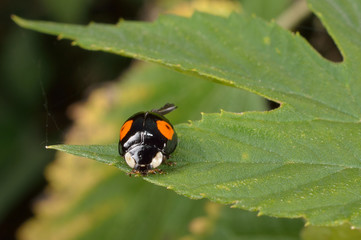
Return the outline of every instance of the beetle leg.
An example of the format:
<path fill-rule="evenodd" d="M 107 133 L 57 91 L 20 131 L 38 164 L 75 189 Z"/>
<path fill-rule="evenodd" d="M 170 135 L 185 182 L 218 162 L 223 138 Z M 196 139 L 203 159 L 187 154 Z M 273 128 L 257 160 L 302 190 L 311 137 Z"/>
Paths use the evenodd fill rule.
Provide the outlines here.
<path fill-rule="evenodd" d="M 141 176 L 143 174 L 139 171 L 134 169 L 131 169 L 133 170 L 129 172 L 126 174 L 130 177 L 134 176 L 137 177 Z"/>
<path fill-rule="evenodd" d="M 169 155 L 168 157 L 164 157 L 163 162 L 165 164 L 168 166 L 172 166 L 176 165 L 176 162 L 172 161 L 169 161 Z"/>
<path fill-rule="evenodd" d="M 147 173 L 152 174 L 162 174 L 166 173 L 162 170 L 158 168 L 153 169 L 147 171 L 149 172 Z"/>

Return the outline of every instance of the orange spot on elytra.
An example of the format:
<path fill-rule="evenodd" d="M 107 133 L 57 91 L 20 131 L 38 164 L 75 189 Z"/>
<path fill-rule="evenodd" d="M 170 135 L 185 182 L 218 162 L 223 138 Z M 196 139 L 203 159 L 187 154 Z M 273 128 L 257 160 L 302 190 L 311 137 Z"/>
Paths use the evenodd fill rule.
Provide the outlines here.
<path fill-rule="evenodd" d="M 128 120 L 128 121 L 124 123 L 120 130 L 120 140 L 122 140 L 126 135 L 129 131 L 132 125 L 133 121 L 134 120 Z"/>
<path fill-rule="evenodd" d="M 170 125 L 170 124 L 162 120 L 158 120 L 157 122 L 156 120 L 158 130 L 159 130 L 161 134 L 169 140 L 171 140 L 173 136 L 174 132 L 173 128 Z"/>

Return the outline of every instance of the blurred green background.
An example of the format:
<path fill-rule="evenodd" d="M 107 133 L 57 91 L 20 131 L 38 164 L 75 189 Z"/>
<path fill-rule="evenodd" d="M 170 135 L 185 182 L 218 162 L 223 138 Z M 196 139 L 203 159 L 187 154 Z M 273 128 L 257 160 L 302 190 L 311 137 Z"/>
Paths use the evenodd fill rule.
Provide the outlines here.
<path fill-rule="evenodd" d="M 25 221 L 32 216 L 32 208 L 34 201 L 47 197 L 41 193 L 47 184 L 43 173 L 46 165 L 54 159 L 54 152 L 45 150 L 46 145 L 61 143 L 72 122 L 68 114 L 68 109 L 73 103 L 83 100 L 96 88 L 103 82 L 115 81 L 131 63 L 130 59 L 99 52 L 89 52 L 76 47 L 71 47 L 67 41 L 59 41 L 53 37 L 22 29 L 14 24 L 10 18 L 11 14 L 15 14 L 25 18 L 82 24 L 86 24 L 92 21 L 110 23 L 115 23 L 121 18 L 128 20 L 146 20 L 153 19 L 160 12 L 184 1 L 176 0 L 171 1 L 115 0 L 96 1 L 92 0 L 66 0 L 62 1 L 52 0 L 43 0 L 15 1 L 5 0 L 0 2 L 0 109 L 1 113 L 0 124 L 1 131 L 0 166 L 0 239 L 14 239 L 17 228 Z M 335 61 L 340 61 L 340 56 L 332 41 L 316 19 L 312 15 L 299 25 L 298 30 L 325 56 Z M 240 2 L 246 10 L 268 19 L 275 18 L 293 2 L 289 0 L 266 1 L 261 0 L 245 0 Z M 277 104 L 268 103 L 269 108 L 275 108 Z"/>
<path fill-rule="evenodd" d="M 91 0 L 68 0 L 62 1 L 52 0 L 0 1 L 0 106 L 1 112 L 0 125 L 1 131 L 0 158 L 0 239 L 9 239 L 20 223 L 31 216 L 31 204 L 38 196 L 46 182 L 43 175 L 44 167 L 53 159 L 54 151 L 45 151 L 45 145 L 50 144 L 60 143 L 71 122 L 67 115 L 66 110 L 70 104 L 84 98 L 97 84 L 115 79 L 130 63 L 130 59 L 99 52 L 89 52 L 78 48 L 70 47 L 68 42 L 57 41 L 54 37 L 47 36 L 22 29 L 11 21 L 10 16 L 14 14 L 28 18 L 72 23 L 85 24 L 93 20 L 101 22 L 114 23 L 120 18 L 129 19 L 137 19 L 143 6 L 143 1 L 131 0 L 118 1 L 114 0 L 95 1 Z"/>

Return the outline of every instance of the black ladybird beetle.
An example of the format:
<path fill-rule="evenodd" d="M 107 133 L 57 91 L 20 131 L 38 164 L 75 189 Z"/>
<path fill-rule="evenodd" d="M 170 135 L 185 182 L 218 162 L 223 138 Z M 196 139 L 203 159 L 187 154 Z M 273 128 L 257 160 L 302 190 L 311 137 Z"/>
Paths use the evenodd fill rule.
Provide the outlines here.
<path fill-rule="evenodd" d="M 128 173 L 129 175 L 136 174 L 146 175 L 149 173 L 162 173 L 162 171 L 156 168 L 162 163 L 166 161 L 177 146 L 177 135 L 171 123 L 163 116 L 177 108 L 174 104 L 165 104 L 162 108 L 144 112 L 139 112 L 127 119 L 120 129 L 120 138 L 118 147 L 120 156 L 123 156 L 126 162 L 132 169 L 132 171 Z"/>

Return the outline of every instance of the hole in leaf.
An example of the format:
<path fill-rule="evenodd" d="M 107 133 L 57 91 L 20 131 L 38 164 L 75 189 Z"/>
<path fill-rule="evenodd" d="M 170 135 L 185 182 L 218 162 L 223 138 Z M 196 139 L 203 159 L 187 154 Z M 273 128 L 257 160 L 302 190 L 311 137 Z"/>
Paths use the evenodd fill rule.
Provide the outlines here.
<path fill-rule="evenodd" d="M 280 107 L 280 104 L 276 102 L 269 100 L 267 100 L 267 103 L 269 110 L 272 110 L 277 108 Z"/>
<path fill-rule="evenodd" d="M 336 62 L 342 62 L 343 58 L 339 50 L 336 45 L 319 19 L 316 15 L 312 14 L 302 22 L 296 27 L 295 31 L 300 33 L 323 57 L 331 61 Z"/>

